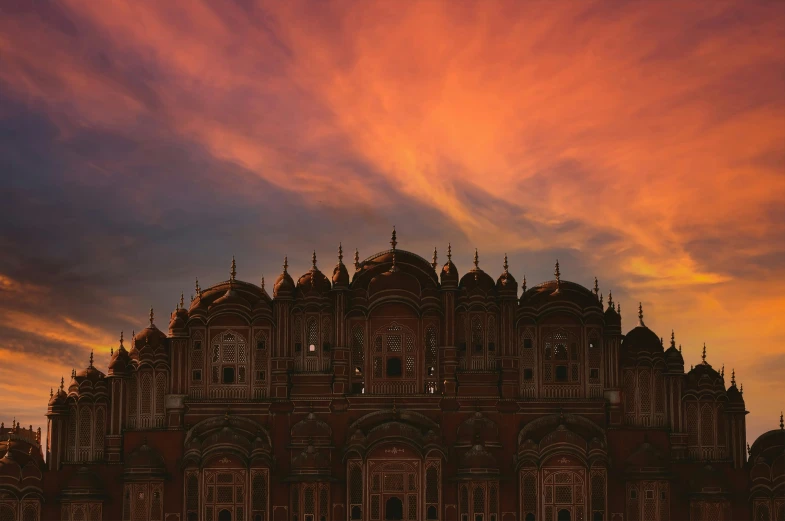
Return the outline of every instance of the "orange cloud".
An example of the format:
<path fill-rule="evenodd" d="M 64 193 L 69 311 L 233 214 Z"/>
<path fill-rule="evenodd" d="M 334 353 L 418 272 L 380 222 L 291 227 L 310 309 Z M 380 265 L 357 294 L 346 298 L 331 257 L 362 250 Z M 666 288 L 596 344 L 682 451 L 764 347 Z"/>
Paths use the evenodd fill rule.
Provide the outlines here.
<path fill-rule="evenodd" d="M 369 205 L 394 215 L 401 197 L 445 215 L 454 226 L 449 235 L 464 236 L 484 252 L 572 250 L 615 287 L 629 317 L 641 299 L 664 337 L 673 326 L 694 350 L 706 339 L 714 357 L 740 369 L 753 367 L 739 346 L 752 342 L 760 355 L 782 354 L 776 325 L 785 310 L 782 294 L 785 264 L 762 261 L 783 254 L 785 182 L 785 82 L 781 73 L 785 60 L 785 8 L 779 3 L 646 4 L 438 3 L 330 3 L 316 7 L 295 3 L 264 3 L 246 10 L 236 5 L 193 1 L 183 10 L 168 4 L 65 2 L 76 31 L 53 31 L 31 14 L 0 22 L 0 51 L 7 60 L 0 77 L 25 103 L 46 106 L 64 136 L 80 125 L 113 129 L 134 128 L 144 119 L 200 146 L 217 158 L 234 163 L 282 189 L 302 196 L 305 208 Z M 22 329 L 95 347 L 111 345 L 111 339 L 82 317 L 50 323 L 27 315 L 13 317 Z M 781 406 L 754 394 L 766 384 L 750 373 L 747 385 L 751 432 L 759 432 Z M 97 175 L 92 168 L 78 175 Z"/>

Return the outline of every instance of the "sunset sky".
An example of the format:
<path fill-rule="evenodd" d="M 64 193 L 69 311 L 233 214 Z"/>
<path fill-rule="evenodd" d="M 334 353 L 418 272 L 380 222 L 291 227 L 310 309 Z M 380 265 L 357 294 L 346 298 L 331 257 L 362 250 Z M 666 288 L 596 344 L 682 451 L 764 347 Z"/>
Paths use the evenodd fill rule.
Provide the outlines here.
<path fill-rule="evenodd" d="M 740 2 L 412 1 L 379 2 L 119 1 L 10 2 L 0 2 L 0 401 L 0 420 L 42 427 L 50 388 L 87 364 L 91 349 L 104 372 L 121 331 L 142 330 L 151 304 L 162 330 L 183 291 L 188 301 L 197 275 L 203 288 L 228 278 L 231 256 L 235 254 L 239 279 L 258 283 L 264 273 L 270 288 L 286 254 L 294 276 L 307 270 L 314 247 L 324 272 L 335 266 L 339 241 L 363 258 L 388 247 L 390 229 L 396 225 L 400 247 L 430 258 L 435 245 L 443 262 L 449 240 L 460 272 L 468 270 L 476 246 L 482 268 L 496 278 L 506 251 L 512 273 L 532 285 L 551 278 L 558 257 L 563 278 L 590 286 L 597 275 L 602 293 L 621 303 L 624 332 L 635 326 L 638 302 L 642 301 L 647 325 L 667 341 L 673 328 L 687 365 L 699 363 L 704 341 L 711 365 L 735 370 L 748 406 L 748 441 L 777 425 L 785 397 L 785 1 Z"/>

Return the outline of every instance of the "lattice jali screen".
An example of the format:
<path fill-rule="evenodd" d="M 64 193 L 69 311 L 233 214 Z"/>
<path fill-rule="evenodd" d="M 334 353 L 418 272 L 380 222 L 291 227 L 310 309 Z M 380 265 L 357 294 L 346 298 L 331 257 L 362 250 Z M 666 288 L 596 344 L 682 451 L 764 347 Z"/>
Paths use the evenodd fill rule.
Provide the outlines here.
<path fill-rule="evenodd" d="M 604 470 L 592 470 L 590 475 L 591 497 L 591 511 L 594 513 L 600 513 L 602 519 L 604 518 L 606 495 L 606 474 Z"/>
<path fill-rule="evenodd" d="M 362 325 L 355 325 L 352 330 L 352 366 L 359 368 L 361 374 L 364 370 L 364 330 Z"/>
<path fill-rule="evenodd" d="M 268 503 L 268 493 L 269 474 L 267 469 L 253 469 L 251 472 L 251 488 L 252 486 L 251 504 L 252 516 L 260 515 L 262 520 L 266 521 L 267 517 Z"/>
<path fill-rule="evenodd" d="M 710 447 L 714 445 L 714 428 L 713 407 L 708 404 L 704 404 L 701 408 L 700 438 L 702 447 Z"/>
<path fill-rule="evenodd" d="M 348 464 L 348 499 L 350 519 L 355 520 L 359 520 L 363 519 L 363 481 L 362 464 L 358 461 L 350 461 Z"/>
<path fill-rule="evenodd" d="M 21 521 L 40 521 L 40 505 L 39 501 L 35 500 L 25 500 L 21 503 L 20 508 L 22 512 L 22 516 Z"/>
<path fill-rule="evenodd" d="M 537 477 L 535 469 L 521 471 L 521 482 L 520 480 L 521 492 L 522 519 L 525 519 L 527 514 L 532 514 L 536 519 L 537 509 Z"/>

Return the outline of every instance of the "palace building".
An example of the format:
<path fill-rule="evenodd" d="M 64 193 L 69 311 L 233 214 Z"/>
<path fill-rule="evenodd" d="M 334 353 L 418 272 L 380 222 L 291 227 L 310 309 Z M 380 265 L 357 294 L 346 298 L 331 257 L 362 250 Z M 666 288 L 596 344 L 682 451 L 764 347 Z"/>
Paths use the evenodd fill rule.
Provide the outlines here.
<path fill-rule="evenodd" d="M 105 371 L 93 359 L 50 394 L 46 434 L 14 424 L 0 428 L 0 521 L 66 520 L 235 521 L 554 521 L 785 520 L 785 431 L 781 425 L 747 446 L 743 389 L 706 361 L 686 370 L 672 332 L 668 347 L 645 323 L 641 305 L 636 325 L 624 333 L 619 308 L 609 292 L 606 304 L 595 280 L 593 289 L 562 279 L 557 261 L 554 279 L 532 287 L 517 284 L 505 260 L 497 280 L 481 269 L 476 251 L 472 268 L 461 276 L 448 251 L 445 265 L 398 248 L 394 230 L 390 248 L 346 267 L 339 247 L 338 262 L 329 276 L 320 271 L 314 252 L 311 270 L 294 280 L 286 262 L 272 289 L 237 279 L 234 258 L 229 279 L 202 290 L 198 282 L 189 307 L 181 297 L 165 332 L 158 327 L 151 309 L 148 327 L 119 342 Z"/>

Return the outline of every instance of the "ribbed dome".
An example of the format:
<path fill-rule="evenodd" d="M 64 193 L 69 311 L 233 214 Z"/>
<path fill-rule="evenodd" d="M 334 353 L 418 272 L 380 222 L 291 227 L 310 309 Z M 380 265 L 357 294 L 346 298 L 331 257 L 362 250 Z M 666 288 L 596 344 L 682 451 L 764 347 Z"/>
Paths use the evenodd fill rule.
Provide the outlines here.
<path fill-rule="evenodd" d="M 244 307 L 248 307 L 248 302 L 230 285 L 229 289 L 220 297 L 215 300 L 210 307 L 211 308 L 223 305 L 239 305 Z"/>
<path fill-rule="evenodd" d="M 337 288 L 348 288 L 350 282 L 348 271 L 345 265 L 341 261 L 334 269 L 332 277 L 333 286 Z"/>
<path fill-rule="evenodd" d="M 654 332 L 644 325 L 639 325 L 625 335 L 622 346 L 627 353 L 642 351 L 653 353 L 659 352 L 662 353 L 663 349 L 660 339 Z"/>
<path fill-rule="evenodd" d="M 726 392 L 729 403 L 739 403 L 744 404 L 744 400 L 742 394 L 734 383 L 728 388 Z"/>
<path fill-rule="evenodd" d="M 720 392 L 724 392 L 725 390 L 723 377 L 709 364 L 705 361 L 697 365 L 688 372 L 686 376 L 686 389 L 699 390 L 708 390 Z"/>
<path fill-rule="evenodd" d="M 499 294 L 509 295 L 513 295 L 517 296 L 517 281 L 510 272 L 509 274 L 508 267 L 507 256 L 505 253 L 503 266 L 504 270 L 497 280 L 496 284 L 496 288 Z"/>
<path fill-rule="evenodd" d="M 120 374 L 125 372 L 129 366 L 131 359 L 130 355 L 123 345 L 123 336 L 121 332 L 120 340 L 120 344 L 118 348 L 113 354 L 108 367 L 108 374 L 112 375 L 115 374 Z"/>
<path fill-rule="evenodd" d="M 451 260 L 447 261 L 442 268 L 440 276 L 441 280 L 442 287 L 453 287 L 458 285 L 459 281 L 459 274 L 457 268 Z"/>
<path fill-rule="evenodd" d="M 295 285 L 293 279 L 288 273 L 288 259 L 286 258 L 283 266 L 284 270 L 279 276 L 276 281 L 273 288 L 273 298 L 288 298 L 292 297 L 295 289 Z"/>
<path fill-rule="evenodd" d="M 533 287 L 524 292 L 520 298 L 520 303 L 521 307 L 526 308 L 537 309 L 554 304 L 567 303 L 578 307 L 582 309 L 594 308 L 601 312 L 602 308 L 595 294 L 583 286 L 579 284 L 565 280 L 552 280 Z"/>
<path fill-rule="evenodd" d="M 139 334 L 135 335 L 134 344 L 137 349 L 145 345 L 149 345 L 153 346 L 158 345 L 166 340 L 166 334 L 164 333 L 156 327 L 153 321 L 154 318 L 152 308 L 150 314 L 150 325 L 144 329 Z"/>
<path fill-rule="evenodd" d="M 331 284 L 329 279 L 317 268 L 315 251 L 312 258 L 312 268 L 306 273 L 299 278 L 297 283 L 296 288 L 301 295 L 306 296 L 310 294 L 325 295 L 331 290 Z"/>
<path fill-rule="evenodd" d="M 67 395 L 63 388 L 58 388 L 53 394 L 50 398 L 48 405 L 51 406 L 62 405 L 66 403 Z"/>
<path fill-rule="evenodd" d="M 461 277 L 459 287 L 467 293 L 477 293 L 490 294 L 495 291 L 496 285 L 492 278 L 479 267 L 479 262 L 477 250 L 475 250 L 474 261 L 474 268 Z"/>

